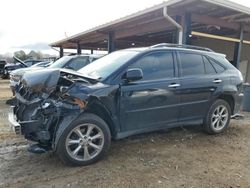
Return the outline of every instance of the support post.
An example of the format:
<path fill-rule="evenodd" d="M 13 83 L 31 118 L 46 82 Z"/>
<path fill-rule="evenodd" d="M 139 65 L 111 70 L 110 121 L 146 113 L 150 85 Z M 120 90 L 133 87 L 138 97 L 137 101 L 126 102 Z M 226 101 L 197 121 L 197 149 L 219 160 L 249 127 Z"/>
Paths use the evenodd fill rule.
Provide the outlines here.
<path fill-rule="evenodd" d="M 185 13 L 184 17 L 183 15 L 182 18 L 181 24 L 183 28 L 183 44 L 187 44 L 187 45 L 191 44 L 190 38 L 189 36 L 191 33 L 191 13 Z"/>
<path fill-rule="evenodd" d="M 115 36 L 114 38 L 114 32 L 109 32 L 108 35 L 108 53 L 110 53 L 114 51 L 115 49 L 115 40 L 114 42 L 115 38 L 114 40 Z"/>
<path fill-rule="evenodd" d="M 80 55 L 81 53 L 81 46 L 79 42 L 77 44 L 77 54 Z"/>
<path fill-rule="evenodd" d="M 63 47 L 60 47 L 59 56 L 60 58 L 63 57 L 64 54 Z"/>
<path fill-rule="evenodd" d="M 240 40 L 240 42 L 235 43 L 234 54 L 234 66 L 239 69 L 239 66 L 241 58 L 241 52 L 243 43 L 244 33 L 244 29 L 242 25 L 241 25 L 239 34 L 238 36 Z"/>
<path fill-rule="evenodd" d="M 93 54 L 93 49 L 91 49 L 91 54 Z"/>
<path fill-rule="evenodd" d="M 175 36 L 174 34 L 175 38 L 173 39 L 174 41 L 174 43 L 178 44 L 179 39 L 178 28 L 175 32 Z M 181 24 L 181 20 L 182 20 L 181 16 L 177 15 L 175 19 L 177 23 Z"/>

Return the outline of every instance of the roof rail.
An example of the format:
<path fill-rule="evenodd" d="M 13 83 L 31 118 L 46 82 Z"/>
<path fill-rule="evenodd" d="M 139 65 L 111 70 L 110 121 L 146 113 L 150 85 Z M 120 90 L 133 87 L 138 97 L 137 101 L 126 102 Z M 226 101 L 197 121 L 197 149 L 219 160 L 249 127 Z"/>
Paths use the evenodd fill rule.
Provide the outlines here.
<path fill-rule="evenodd" d="M 159 43 L 161 44 L 157 44 L 150 47 L 153 48 L 168 47 L 183 48 L 191 49 L 200 50 L 211 52 L 215 52 L 214 51 L 208 48 L 196 46 L 190 45 L 177 44 L 167 43 Z"/>

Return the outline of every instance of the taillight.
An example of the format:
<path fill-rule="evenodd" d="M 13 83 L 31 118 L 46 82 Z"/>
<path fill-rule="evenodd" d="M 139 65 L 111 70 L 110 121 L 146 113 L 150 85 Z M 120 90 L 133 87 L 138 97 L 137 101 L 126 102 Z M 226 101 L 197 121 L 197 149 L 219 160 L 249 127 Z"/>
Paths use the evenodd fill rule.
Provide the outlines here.
<path fill-rule="evenodd" d="M 242 82 L 243 82 L 243 78 L 242 73 L 238 70 L 237 69 L 238 75 L 239 77 Z"/>

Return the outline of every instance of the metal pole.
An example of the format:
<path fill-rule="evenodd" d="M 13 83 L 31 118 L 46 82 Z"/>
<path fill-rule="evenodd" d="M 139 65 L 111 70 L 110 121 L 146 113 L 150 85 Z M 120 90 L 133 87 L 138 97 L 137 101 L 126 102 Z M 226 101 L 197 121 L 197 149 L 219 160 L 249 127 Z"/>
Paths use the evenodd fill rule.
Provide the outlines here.
<path fill-rule="evenodd" d="M 63 57 L 64 53 L 63 51 L 63 47 L 60 47 L 59 56 L 60 58 Z"/>
<path fill-rule="evenodd" d="M 190 44 L 190 40 L 189 36 L 191 33 L 191 15 L 190 13 L 186 13 L 182 18 L 183 35 L 183 44 L 188 44 L 186 45 Z"/>
<path fill-rule="evenodd" d="M 243 43 L 244 33 L 244 29 L 242 25 L 241 24 L 239 36 L 240 42 L 236 43 L 235 42 L 234 55 L 234 63 L 235 67 L 239 69 L 239 66 L 241 58 L 241 52 Z"/>
<path fill-rule="evenodd" d="M 77 44 L 77 54 L 80 55 L 81 53 L 81 46 L 79 42 Z"/>
<path fill-rule="evenodd" d="M 110 53 L 114 51 L 115 49 L 114 33 L 115 32 L 109 32 L 108 35 L 108 53 Z"/>

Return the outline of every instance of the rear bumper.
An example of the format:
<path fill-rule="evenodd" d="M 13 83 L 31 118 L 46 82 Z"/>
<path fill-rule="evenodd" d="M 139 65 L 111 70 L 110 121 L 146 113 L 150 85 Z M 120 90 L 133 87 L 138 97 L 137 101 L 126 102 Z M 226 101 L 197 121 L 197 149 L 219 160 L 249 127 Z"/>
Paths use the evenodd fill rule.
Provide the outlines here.
<path fill-rule="evenodd" d="M 232 116 L 236 116 L 238 113 L 239 115 L 242 110 L 243 105 L 243 101 L 244 95 L 243 93 L 237 93 L 236 95 L 235 93 L 234 99 L 235 105 L 234 103 L 234 108 Z"/>

